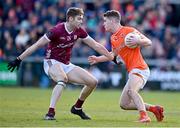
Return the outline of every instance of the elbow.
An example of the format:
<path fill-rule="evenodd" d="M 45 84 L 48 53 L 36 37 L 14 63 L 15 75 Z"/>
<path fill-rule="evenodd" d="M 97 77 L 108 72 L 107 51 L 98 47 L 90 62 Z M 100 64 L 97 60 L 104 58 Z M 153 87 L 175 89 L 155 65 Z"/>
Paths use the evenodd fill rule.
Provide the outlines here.
<path fill-rule="evenodd" d="M 152 41 L 149 39 L 147 39 L 144 44 L 144 46 L 151 46 L 152 45 Z"/>

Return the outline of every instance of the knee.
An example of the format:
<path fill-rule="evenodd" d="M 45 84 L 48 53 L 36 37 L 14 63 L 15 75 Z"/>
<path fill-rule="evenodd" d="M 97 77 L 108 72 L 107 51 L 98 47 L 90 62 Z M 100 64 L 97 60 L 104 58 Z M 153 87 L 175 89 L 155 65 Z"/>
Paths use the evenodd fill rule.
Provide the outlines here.
<path fill-rule="evenodd" d="M 89 85 L 90 85 L 90 87 L 94 89 L 94 87 L 95 89 L 98 83 L 98 80 L 94 78 L 95 79 L 92 79 Z"/>
<path fill-rule="evenodd" d="M 66 75 L 62 76 L 60 75 L 56 77 L 57 81 L 63 81 L 65 83 L 69 82 L 68 81 L 68 77 Z"/>
<path fill-rule="evenodd" d="M 62 78 L 62 82 L 63 80 L 66 84 L 68 82 L 68 78 L 69 77 L 65 76 Z"/>
<path fill-rule="evenodd" d="M 60 81 L 64 81 L 62 82 L 66 83 L 68 82 L 68 77 L 66 76 L 57 76 L 55 80 L 56 82 Z"/>
<path fill-rule="evenodd" d="M 129 89 L 128 88 L 127 93 L 129 96 L 133 96 L 133 95 L 135 92 L 135 90 L 131 89 Z"/>
<path fill-rule="evenodd" d="M 124 110 L 127 110 L 127 105 L 121 102 L 120 104 L 120 108 Z"/>

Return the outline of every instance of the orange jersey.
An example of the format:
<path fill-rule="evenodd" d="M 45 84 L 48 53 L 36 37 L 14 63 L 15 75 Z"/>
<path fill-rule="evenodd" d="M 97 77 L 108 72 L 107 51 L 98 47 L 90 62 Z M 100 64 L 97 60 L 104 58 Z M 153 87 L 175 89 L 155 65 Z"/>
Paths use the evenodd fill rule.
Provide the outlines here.
<path fill-rule="evenodd" d="M 130 72 L 132 69 L 137 68 L 142 70 L 148 68 L 148 66 L 144 60 L 141 53 L 140 48 L 141 47 L 137 47 L 133 49 L 131 48 L 127 48 L 129 47 L 125 46 L 124 40 L 126 35 L 131 32 L 135 31 L 136 29 L 132 27 L 128 27 L 124 26 L 122 27 L 115 33 L 111 36 L 111 43 L 113 51 L 117 51 L 117 54 L 121 57 L 124 62 L 128 72 Z"/>

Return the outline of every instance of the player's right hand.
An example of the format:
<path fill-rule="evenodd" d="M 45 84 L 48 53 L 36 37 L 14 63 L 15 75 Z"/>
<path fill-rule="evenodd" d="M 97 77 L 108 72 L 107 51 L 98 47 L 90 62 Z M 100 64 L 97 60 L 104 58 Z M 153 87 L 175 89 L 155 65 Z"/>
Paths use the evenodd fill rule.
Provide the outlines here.
<path fill-rule="evenodd" d="M 8 67 L 8 71 L 9 69 L 12 73 L 16 67 L 18 71 L 20 64 L 22 60 L 18 58 L 17 58 L 14 60 L 9 62 L 7 66 Z"/>
<path fill-rule="evenodd" d="M 91 65 L 96 64 L 98 61 L 96 56 L 94 55 L 88 57 L 88 61 L 90 64 Z"/>

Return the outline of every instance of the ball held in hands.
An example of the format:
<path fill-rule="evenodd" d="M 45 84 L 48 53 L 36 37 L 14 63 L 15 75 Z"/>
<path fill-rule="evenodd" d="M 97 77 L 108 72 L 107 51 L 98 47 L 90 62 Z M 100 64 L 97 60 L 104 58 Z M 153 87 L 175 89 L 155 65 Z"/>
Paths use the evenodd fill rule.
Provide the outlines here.
<path fill-rule="evenodd" d="M 128 33 L 125 37 L 124 42 L 125 40 L 125 45 L 130 48 L 135 48 L 139 46 L 138 43 L 141 37 L 140 36 L 140 35 L 134 32 L 130 32 L 132 33 Z"/>

